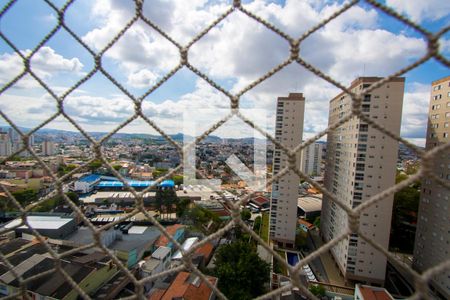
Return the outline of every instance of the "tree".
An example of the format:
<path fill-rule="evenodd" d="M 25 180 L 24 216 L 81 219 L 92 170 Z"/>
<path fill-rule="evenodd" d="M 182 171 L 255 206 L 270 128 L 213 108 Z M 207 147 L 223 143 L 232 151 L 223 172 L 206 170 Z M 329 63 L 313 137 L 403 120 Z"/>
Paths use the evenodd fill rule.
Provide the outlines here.
<path fill-rule="evenodd" d="M 420 183 L 415 183 L 410 186 L 408 186 L 394 194 L 394 200 L 392 221 L 390 243 L 390 248 L 397 248 L 403 252 L 412 253 L 414 247 L 415 229 L 415 225 L 417 221 L 417 215 L 420 199 Z"/>
<path fill-rule="evenodd" d="M 183 184 L 183 176 L 181 175 L 175 175 L 172 177 L 172 181 L 173 180 L 175 185 L 179 185 Z"/>
<path fill-rule="evenodd" d="M 269 282 L 269 276 L 270 268 L 269 264 L 259 258 L 255 247 L 248 243 L 242 241 L 238 241 L 220 247 L 217 251 L 215 262 L 214 274 L 219 278 L 218 283 L 219 289 L 230 299 L 251 299 L 265 293 L 265 284 Z"/>
<path fill-rule="evenodd" d="M 166 213 L 169 214 L 173 212 L 173 206 L 178 204 L 179 200 L 174 189 L 159 189 L 156 191 L 155 200 L 155 204 L 158 209 L 161 213 L 162 216 L 162 206 L 164 206 Z"/>
<path fill-rule="evenodd" d="M 257 216 L 255 219 L 253 229 L 255 232 L 259 234 L 259 232 L 261 225 L 262 221 L 262 217 L 261 216 Z"/>
<path fill-rule="evenodd" d="M 102 166 L 102 164 L 101 160 L 95 159 L 97 160 L 95 160 L 90 163 L 89 163 L 88 167 L 91 172 L 95 172 L 96 170 Z"/>
<path fill-rule="evenodd" d="M 189 206 L 191 202 L 189 198 L 182 198 L 184 199 L 180 199 L 176 207 L 176 213 L 178 218 L 179 218 L 183 217 L 186 213 L 186 210 Z"/>
<path fill-rule="evenodd" d="M 25 206 L 33 202 L 38 200 L 38 196 L 36 191 L 31 189 L 26 189 L 22 191 L 13 192 L 12 194 L 19 203 L 23 206 Z"/>
<path fill-rule="evenodd" d="M 313 223 L 315 227 L 316 226 L 318 228 L 320 228 L 320 216 L 317 216 L 314 221 Z"/>
<path fill-rule="evenodd" d="M 408 175 L 402 172 L 397 172 L 395 183 L 397 183 L 395 184 L 399 183 L 404 180 L 408 179 Z"/>
<path fill-rule="evenodd" d="M 326 292 L 325 288 L 321 285 L 310 285 L 309 290 L 311 293 L 318 297 L 322 297 L 325 296 L 325 292 Z"/>
<path fill-rule="evenodd" d="M 251 219 L 251 213 L 249 209 L 243 209 L 240 214 L 243 221 L 247 221 Z"/>

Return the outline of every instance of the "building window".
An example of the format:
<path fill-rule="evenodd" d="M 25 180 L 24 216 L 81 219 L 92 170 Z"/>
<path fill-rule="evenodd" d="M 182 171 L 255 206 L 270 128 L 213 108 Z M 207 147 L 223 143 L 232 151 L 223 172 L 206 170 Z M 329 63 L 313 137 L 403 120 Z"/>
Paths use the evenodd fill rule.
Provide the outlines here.
<path fill-rule="evenodd" d="M 446 138 L 448 137 L 448 133 L 447 132 L 443 134 L 443 137 Z"/>
<path fill-rule="evenodd" d="M 445 116 L 446 118 L 450 118 L 450 112 L 446 112 Z"/>
<path fill-rule="evenodd" d="M 432 110 L 435 110 L 440 109 L 441 105 L 439 104 L 435 105 L 432 105 Z"/>
<path fill-rule="evenodd" d="M 360 124 L 359 129 L 360 132 L 367 132 L 368 130 L 368 124 Z"/>
<path fill-rule="evenodd" d="M 436 91 L 436 90 L 440 90 L 441 89 L 441 85 L 436 85 L 438 86 L 434 86 L 433 90 Z"/>
<path fill-rule="evenodd" d="M 439 119 L 439 114 L 433 114 L 435 115 L 431 115 L 431 119 Z"/>

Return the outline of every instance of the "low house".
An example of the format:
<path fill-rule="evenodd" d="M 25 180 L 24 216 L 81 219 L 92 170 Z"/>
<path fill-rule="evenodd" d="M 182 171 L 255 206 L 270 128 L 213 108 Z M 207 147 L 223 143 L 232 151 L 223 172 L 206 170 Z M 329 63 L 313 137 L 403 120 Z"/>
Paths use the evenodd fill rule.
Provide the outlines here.
<path fill-rule="evenodd" d="M 20 275 L 24 281 L 34 276 L 54 269 L 57 263 L 53 258 L 48 255 L 46 246 L 36 241 L 27 241 L 23 239 L 16 239 L 1 245 L 0 250 L 7 258 L 11 265 L 7 267 L 2 263 L 0 263 L 0 296 L 11 296 L 21 290 L 20 282 L 15 275 Z M 104 254 L 99 252 L 95 252 L 90 254 L 76 252 L 66 256 L 60 262 L 60 266 L 84 292 L 91 295 L 114 275 L 119 271 L 110 258 Z M 78 298 L 78 293 L 59 272 L 53 271 L 29 282 L 26 287 L 28 295 L 33 299 L 55 299 L 74 300 Z M 58 251 L 55 247 L 54 251 Z"/>
<path fill-rule="evenodd" d="M 194 300 L 211 300 L 215 299 L 215 295 L 213 291 L 201 278 L 196 275 L 192 273 L 184 272 L 180 272 L 173 281 L 167 289 L 160 288 L 152 290 L 152 291 L 148 299 L 151 300 L 171 300 L 175 299 Z M 217 286 L 218 278 L 209 276 L 206 276 L 209 281 L 212 285 Z"/>
<path fill-rule="evenodd" d="M 144 278 L 158 274 L 164 271 L 169 267 L 171 259 L 171 249 L 167 247 L 159 247 L 152 253 L 151 257 L 146 260 L 142 263 L 140 268 L 141 272 L 141 276 Z M 153 287 L 155 280 L 145 282 L 145 288 L 147 292 L 149 290 Z M 165 279 L 160 277 L 159 279 Z"/>
<path fill-rule="evenodd" d="M 186 232 L 186 228 L 184 225 L 178 224 L 173 224 L 175 225 L 168 226 L 165 228 L 168 234 L 172 236 L 174 240 L 176 240 L 179 244 L 183 243 L 185 238 Z M 156 241 L 154 250 L 156 250 L 156 248 L 161 247 L 161 246 L 170 248 L 172 253 L 176 252 L 175 246 L 165 235 L 161 234 L 161 235 L 157 241 Z"/>

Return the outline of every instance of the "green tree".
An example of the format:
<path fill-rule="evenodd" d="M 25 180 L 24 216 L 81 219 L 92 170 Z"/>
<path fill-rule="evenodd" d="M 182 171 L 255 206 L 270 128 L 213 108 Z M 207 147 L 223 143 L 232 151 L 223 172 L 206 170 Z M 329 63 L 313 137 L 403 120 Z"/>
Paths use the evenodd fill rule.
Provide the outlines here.
<path fill-rule="evenodd" d="M 186 213 L 186 211 L 188 208 L 191 202 L 189 198 L 182 198 L 184 199 L 180 199 L 176 207 L 176 213 L 178 218 L 179 218 L 183 217 Z"/>
<path fill-rule="evenodd" d="M 390 248 L 397 248 L 403 252 L 412 253 L 414 245 L 415 231 L 415 225 L 417 221 L 417 215 L 420 199 L 420 183 L 416 183 L 408 186 L 397 192 L 394 196 L 393 214 L 392 219 L 390 242 Z"/>
<path fill-rule="evenodd" d="M 217 251 L 215 262 L 214 274 L 219 278 L 218 283 L 219 289 L 230 299 L 251 299 L 265 293 L 265 284 L 269 282 L 269 276 L 270 268 L 269 264 L 259 258 L 255 247 L 248 243 L 242 241 L 238 241 L 220 247 Z"/>
<path fill-rule="evenodd" d="M 172 177 L 172 181 L 173 180 L 175 185 L 179 185 L 183 184 L 183 176 L 181 175 L 175 175 Z"/>
<path fill-rule="evenodd" d="M 162 209 L 163 205 L 167 214 L 169 214 L 173 212 L 173 208 L 178 204 L 179 200 L 176 194 L 176 191 L 172 189 L 157 189 L 155 197 L 155 204 L 158 209 L 161 213 L 161 217 L 162 215 Z"/>
<path fill-rule="evenodd" d="M 261 216 L 257 216 L 255 219 L 253 229 L 255 232 L 259 234 L 260 229 L 262 221 L 262 220 Z"/>
<path fill-rule="evenodd" d="M 314 221 L 313 223 L 315 227 L 316 226 L 318 228 L 320 228 L 320 216 L 317 216 Z"/>
<path fill-rule="evenodd" d="M 162 168 L 156 168 L 156 169 L 152 174 L 154 178 L 158 178 L 165 175 L 168 171 L 168 169 Z"/>
<path fill-rule="evenodd" d="M 402 172 L 397 172 L 395 183 L 398 184 L 396 183 L 400 183 L 400 182 L 405 180 L 408 179 L 408 175 Z"/>
<path fill-rule="evenodd" d="M 325 296 L 325 292 L 326 292 L 325 288 L 321 285 L 310 285 L 309 290 L 312 294 L 318 297 L 322 297 Z"/>
<path fill-rule="evenodd" d="M 102 166 L 102 164 L 101 160 L 97 160 L 99 159 L 95 160 L 88 164 L 88 167 L 91 172 L 95 172 L 96 170 Z"/>
<path fill-rule="evenodd" d="M 15 198 L 21 205 L 25 206 L 33 202 L 38 200 L 37 192 L 34 190 L 30 189 L 26 189 L 22 191 L 13 192 L 12 194 Z"/>
<path fill-rule="evenodd" d="M 243 221 L 247 221 L 250 220 L 251 216 L 251 213 L 249 209 L 243 209 L 240 214 Z"/>

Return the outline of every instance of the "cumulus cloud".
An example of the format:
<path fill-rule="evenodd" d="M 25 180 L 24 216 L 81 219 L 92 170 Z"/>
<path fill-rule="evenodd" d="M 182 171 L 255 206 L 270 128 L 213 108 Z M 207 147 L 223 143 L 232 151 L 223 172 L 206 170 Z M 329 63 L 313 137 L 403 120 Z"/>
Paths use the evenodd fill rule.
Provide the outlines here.
<path fill-rule="evenodd" d="M 151 70 L 143 69 L 141 70 L 130 74 L 128 78 L 128 84 L 129 84 L 135 87 L 142 88 L 148 88 L 155 84 L 158 77 L 155 73 L 150 71 Z"/>
<path fill-rule="evenodd" d="M 417 139 L 425 137 L 427 128 L 428 108 L 430 96 L 430 87 L 431 86 L 417 83 L 412 83 L 410 89 L 405 94 L 403 104 L 403 114 L 401 131 L 401 135 L 407 138 Z"/>
<path fill-rule="evenodd" d="M 55 50 L 48 46 L 44 46 L 31 58 L 31 69 L 41 78 L 51 78 L 62 73 L 71 73 L 78 74 L 82 71 L 83 65 L 78 58 L 74 57 L 69 59 L 64 57 L 56 52 Z M 21 73 L 24 68 L 22 58 L 16 53 L 4 53 L 0 55 L 0 84 L 5 84 Z M 37 86 L 37 83 L 30 77 L 26 77 L 18 82 L 14 87 L 21 88 L 28 88 Z M 28 49 L 21 52 L 25 56 L 30 54 L 31 50 Z"/>
<path fill-rule="evenodd" d="M 387 0 L 386 2 L 387 4 L 401 13 L 405 14 L 410 17 L 413 21 L 420 22 L 428 19 L 429 20 L 435 21 L 447 16 L 450 9 L 450 2 L 446 1 L 438 0 L 429 0 L 425 1 L 419 0 L 410 0 L 406 1 L 402 0 Z"/>
<path fill-rule="evenodd" d="M 357 76 L 386 76 L 404 67 L 426 52 L 425 40 L 400 33 L 393 33 L 379 25 L 379 13 L 373 8 L 355 6 L 306 39 L 301 46 L 301 57 L 346 86 Z M 240 12 L 235 12 L 220 23 L 194 45 L 189 52 L 189 61 L 220 83 L 228 82 L 232 92 L 237 92 L 288 57 L 290 48 L 286 41 Z M 178 63 L 179 55 L 177 48 L 142 21 L 137 21 L 104 55 L 118 67 L 120 73 L 125 76 L 127 85 L 136 88 L 148 88 Z M 276 98 L 294 91 L 304 93 L 306 97 L 305 132 L 306 137 L 327 127 L 328 103 L 340 90 L 294 63 L 244 95 L 241 101 L 242 107 L 267 109 L 269 119 L 273 120 Z M 183 46 L 230 6 L 223 1 L 208 1 L 204 0 L 186 1 L 179 0 L 173 1 L 154 0 L 144 2 L 144 14 Z M 247 9 L 271 22 L 294 37 L 299 36 L 344 5 L 340 2 L 287 0 L 282 4 L 261 0 L 255 0 L 244 5 Z M 187 111 L 194 116 L 200 108 L 228 108 L 230 101 L 202 80 L 198 80 L 194 90 L 179 97 L 166 97 L 160 104 L 144 100 L 143 109 L 146 114 L 172 133 L 180 131 L 180 126 L 173 121 Z M 82 39 L 96 50 L 102 50 L 134 15 L 134 1 L 110 0 L 94 1 L 90 18 L 96 20 L 96 27 L 85 34 Z M 133 113 L 133 107 L 130 101 L 121 97 L 92 96 L 87 94 L 67 99 L 66 109 L 84 123 L 99 121 L 113 123 L 122 120 Z M 422 87 L 413 85 L 405 95 L 402 134 L 414 139 L 424 135 L 426 117 L 415 109 L 429 99 Z M 73 61 L 66 59 L 63 69 L 80 70 L 80 65 Z M 51 73 L 51 69 L 41 68 L 42 74 Z M 257 114 L 248 116 L 261 123 Z M 448 49 L 448 42 L 444 39 L 442 48 Z M 423 17 L 429 9 L 421 8 Z M 133 122 L 138 129 L 139 122 Z M 425 3 L 419 7 L 429 7 Z M 53 65 L 48 67 L 59 69 Z"/>

